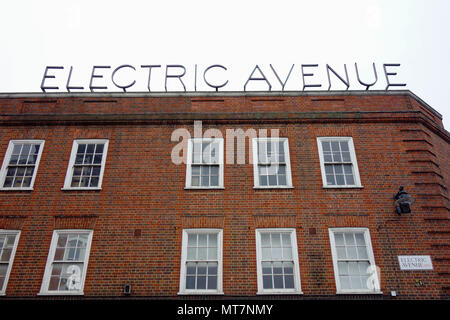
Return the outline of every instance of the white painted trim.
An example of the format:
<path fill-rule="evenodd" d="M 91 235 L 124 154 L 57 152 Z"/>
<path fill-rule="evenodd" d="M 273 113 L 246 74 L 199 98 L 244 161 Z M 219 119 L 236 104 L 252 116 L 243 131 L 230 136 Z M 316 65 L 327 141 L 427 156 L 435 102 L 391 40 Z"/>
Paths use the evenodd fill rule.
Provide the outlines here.
<path fill-rule="evenodd" d="M 185 189 L 204 189 L 208 190 L 213 189 L 224 189 L 224 138 L 189 138 L 188 141 L 187 155 Z M 219 177 L 218 186 L 192 186 L 191 184 L 192 160 L 193 142 L 219 142 L 219 164 L 218 162 L 219 168 Z"/>
<path fill-rule="evenodd" d="M 84 295 L 84 287 L 88 264 L 91 246 L 93 234 L 93 230 L 83 229 L 63 229 L 61 230 L 54 230 L 47 259 L 45 270 L 41 287 L 40 291 L 37 295 Z M 81 287 L 79 291 L 49 291 L 48 289 L 52 268 L 53 260 L 54 256 L 59 235 L 62 234 L 78 234 L 80 233 L 88 233 L 88 238 L 86 248 L 85 256 L 83 264 L 83 268 L 81 281 Z"/>
<path fill-rule="evenodd" d="M 319 156 L 320 165 L 322 178 L 323 188 L 364 188 L 361 184 L 360 176 L 357 161 L 357 159 L 352 137 L 317 137 L 317 144 Z M 329 185 L 327 184 L 324 161 L 322 143 L 324 141 L 347 141 L 349 146 L 350 155 L 354 174 L 355 185 Z"/>
<path fill-rule="evenodd" d="M 15 236 L 14 244 L 11 253 L 3 285 L 3 288 L 0 287 L 0 295 L 4 296 L 5 294 L 6 296 L 6 290 L 11 270 L 13 265 L 14 259 L 18 244 L 21 232 L 20 230 L 14 230 L 0 229 L 0 234 L 14 234 Z"/>
<path fill-rule="evenodd" d="M 200 228 L 198 229 L 183 229 L 182 238 L 181 261 L 180 269 L 180 273 L 179 290 L 178 295 L 219 295 L 223 294 L 223 285 L 222 281 L 223 277 L 223 229 L 205 228 Z M 217 234 L 218 265 L 217 276 L 217 290 L 199 290 L 185 289 L 186 279 L 186 271 L 187 249 L 188 234 L 193 234 L 209 234 L 213 233 Z"/>
<path fill-rule="evenodd" d="M 303 294 L 301 287 L 300 269 L 299 265 L 298 252 L 298 247 L 296 237 L 296 228 L 260 228 L 255 230 L 256 240 L 256 246 L 257 280 L 258 290 L 257 295 L 284 294 Z M 292 259 L 294 263 L 294 289 L 263 289 L 262 269 L 261 262 L 262 262 L 261 241 L 261 233 L 270 233 L 273 232 L 283 233 L 289 232 L 291 235 Z"/>
<path fill-rule="evenodd" d="M 28 140 L 10 140 L 4 158 L 0 172 L 0 191 L 18 191 L 22 190 L 25 191 L 29 191 L 33 190 L 33 188 L 38 169 L 43 150 L 45 142 L 45 140 L 37 140 L 32 139 Z M 37 159 L 36 160 L 35 166 L 33 174 L 30 185 L 30 187 L 18 188 L 10 187 L 12 188 L 7 188 L 3 187 L 6 178 L 7 170 L 14 146 L 14 144 L 21 144 L 26 143 L 38 144 L 40 145 Z"/>
<path fill-rule="evenodd" d="M 253 169 L 254 177 L 254 189 L 291 189 L 293 188 L 291 168 L 289 147 L 288 138 L 282 137 L 276 138 L 252 138 Z M 280 142 L 280 141 L 284 142 L 285 157 L 286 169 L 286 186 L 279 186 L 281 185 L 273 186 L 261 186 L 259 182 L 258 165 L 258 141 L 269 141 Z"/>
<path fill-rule="evenodd" d="M 61 190 L 101 190 L 106 161 L 109 141 L 108 139 L 75 139 L 73 142 L 71 153 L 67 169 L 64 185 Z M 104 143 L 104 147 L 99 178 L 99 183 L 97 187 L 71 187 L 71 184 L 74 164 L 78 146 L 80 144 L 88 144 L 93 143 L 97 144 Z"/>
<path fill-rule="evenodd" d="M 336 247 L 334 234 L 339 232 L 340 233 L 364 233 L 364 239 L 366 244 L 368 257 L 370 264 L 376 266 L 373 251 L 373 249 L 370 237 L 370 233 L 368 228 L 359 228 L 329 228 L 329 232 L 330 242 L 333 264 L 334 273 L 336 286 L 336 294 L 382 294 L 381 289 L 374 291 L 363 289 L 341 289 L 341 286 L 339 276 L 338 263 Z M 378 285 L 378 288 L 380 288 L 380 282 L 376 273 L 375 274 Z"/>

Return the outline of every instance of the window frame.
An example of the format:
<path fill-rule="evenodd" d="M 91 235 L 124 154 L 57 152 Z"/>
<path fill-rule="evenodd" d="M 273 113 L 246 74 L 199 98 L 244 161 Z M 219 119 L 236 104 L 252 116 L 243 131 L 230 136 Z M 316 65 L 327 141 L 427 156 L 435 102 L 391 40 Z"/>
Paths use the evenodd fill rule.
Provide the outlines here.
<path fill-rule="evenodd" d="M 358 166 L 358 162 L 357 160 L 356 153 L 352 137 L 339 137 L 333 136 L 335 137 L 317 137 L 317 142 L 319 157 L 322 178 L 323 188 L 362 188 Z M 344 141 L 348 142 L 349 150 L 353 169 L 354 177 L 355 184 L 351 185 L 328 185 L 326 177 L 324 157 L 323 152 L 322 142 L 326 142 L 328 141 L 337 141 L 339 142 Z"/>
<path fill-rule="evenodd" d="M 45 140 L 37 139 L 26 139 L 22 140 L 10 140 L 6 151 L 0 172 L 0 190 L 7 191 L 34 190 L 34 183 L 36 178 L 39 165 L 42 154 L 44 148 Z M 35 166 L 31 182 L 29 187 L 4 187 L 7 171 L 11 157 L 14 148 L 14 144 L 25 144 L 27 143 L 38 144 L 40 145 L 37 159 L 36 160 Z"/>
<path fill-rule="evenodd" d="M 93 235 L 93 230 L 87 229 L 62 229 L 58 230 L 54 230 L 53 233 L 48 255 L 45 269 L 40 291 L 37 295 L 56 295 L 54 296 L 65 295 L 69 296 L 76 295 L 84 295 L 84 288 L 90 253 Z M 80 281 L 81 285 L 80 290 L 76 291 L 52 291 L 48 290 L 54 258 L 58 240 L 60 234 L 79 234 L 82 233 L 88 233 L 88 237 L 83 265 L 82 275 Z"/>
<path fill-rule="evenodd" d="M 180 277 L 179 295 L 220 295 L 224 294 L 223 291 L 223 229 L 209 228 L 197 228 L 195 229 L 183 229 L 182 238 L 181 254 Z M 217 289 L 186 289 L 186 270 L 187 254 L 188 234 L 210 234 L 212 233 L 217 234 L 218 265 L 217 270 Z"/>
<path fill-rule="evenodd" d="M 64 185 L 61 190 L 102 190 L 102 184 L 106 162 L 108 147 L 109 143 L 109 139 L 74 139 L 73 143 L 65 178 Z M 80 144 L 99 144 L 104 142 L 104 147 L 99 178 L 99 182 L 97 187 L 71 187 L 72 180 L 73 176 L 73 172 L 78 146 Z"/>
<path fill-rule="evenodd" d="M 187 155 L 186 168 L 186 176 L 185 189 L 224 189 L 224 138 L 189 138 L 188 141 Z M 192 157 L 193 149 L 193 144 L 199 142 L 219 142 L 219 157 L 218 155 L 219 161 L 218 163 L 219 167 L 219 177 L 218 186 L 192 186 L 192 165 L 196 165 L 191 161 L 193 161 Z"/>
<path fill-rule="evenodd" d="M 377 281 L 377 286 L 376 290 L 364 289 L 342 289 L 341 286 L 339 275 L 337 252 L 335 240 L 335 233 L 363 233 L 366 246 L 367 250 L 368 259 L 371 266 L 376 266 L 370 234 L 369 228 L 355 227 L 345 227 L 343 228 L 329 228 L 329 234 L 333 265 L 335 279 L 336 289 L 336 294 L 382 294 L 380 284 L 380 280 L 378 276 L 377 272 L 375 272 L 375 276 Z"/>
<path fill-rule="evenodd" d="M 253 165 L 254 185 L 254 189 L 289 189 L 293 188 L 291 166 L 290 161 L 289 142 L 287 137 L 266 137 L 264 138 L 252 138 Z M 261 185 L 259 179 L 259 174 L 258 170 L 259 166 L 258 157 L 258 142 L 266 142 L 272 140 L 275 142 L 283 142 L 284 144 L 285 157 L 286 169 L 286 185 L 284 186 L 276 185 L 278 186 L 269 186 L 271 185 L 263 186 Z"/>
<path fill-rule="evenodd" d="M 0 234 L 15 234 L 15 238 L 14 243 L 9 260 L 7 269 L 3 285 L 3 289 L 1 286 L 0 289 L 0 296 L 5 296 L 8 282 L 12 268 L 14 261 L 15 256 L 18 245 L 19 239 L 21 234 L 21 230 L 16 230 L 0 229 Z"/>
<path fill-rule="evenodd" d="M 301 287 L 301 281 L 299 261 L 298 254 L 298 249 L 296 232 L 296 228 L 255 228 L 256 240 L 256 251 L 257 273 L 257 284 L 258 288 L 257 295 L 285 294 L 303 294 Z M 293 250 L 292 255 L 292 260 L 294 263 L 294 289 L 264 289 L 263 285 L 262 262 L 261 233 L 285 233 L 289 232 L 291 236 L 291 246 Z"/>

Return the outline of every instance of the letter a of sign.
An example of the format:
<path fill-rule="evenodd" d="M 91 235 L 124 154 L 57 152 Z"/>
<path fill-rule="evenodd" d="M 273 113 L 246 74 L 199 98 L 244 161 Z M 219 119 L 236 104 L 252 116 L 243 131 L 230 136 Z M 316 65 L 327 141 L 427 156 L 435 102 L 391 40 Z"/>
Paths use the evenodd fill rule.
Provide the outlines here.
<path fill-rule="evenodd" d="M 270 83 L 265 76 L 261 70 L 258 65 L 256 65 L 249 77 L 245 84 L 244 85 L 244 91 L 246 91 L 246 87 L 249 81 L 266 81 L 269 87 L 269 91 L 271 91 L 271 87 L 272 87 Z M 262 77 L 253 77 L 254 74 L 256 70 L 258 70 Z"/>

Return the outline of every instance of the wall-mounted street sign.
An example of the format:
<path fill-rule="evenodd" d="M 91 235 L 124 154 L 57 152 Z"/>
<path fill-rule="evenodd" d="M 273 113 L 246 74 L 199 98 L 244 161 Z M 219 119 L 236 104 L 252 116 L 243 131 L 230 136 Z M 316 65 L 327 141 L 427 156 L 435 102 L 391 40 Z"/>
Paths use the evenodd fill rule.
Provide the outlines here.
<path fill-rule="evenodd" d="M 410 256 L 409 254 L 408 256 L 404 255 L 406 256 L 398 256 L 399 263 L 401 271 L 402 270 L 433 270 L 433 268 L 431 258 L 429 255 L 414 255 Z"/>
<path fill-rule="evenodd" d="M 218 64 L 210 65 L 200 71 L 197 64 L 189 68 L 182 65 L 142 65 L 138 67 L 127 64 L 114 67 L 107 65 L 96 65 L 92 67 L 90 74 L 80 75 L 80 70 L 75 70 L 73 66 L 68 67 L 60 66 L 46 66 L 40 87 L 43 92 L 64 90 L 70 92 L 88 90 L 95 92 L 101 90 L 105 91 L 119 89 L 125 92 L 136 84 L 140 73 L 147 80 L 138 80 L 144 82 L 149 92 L 154 91 L 155 84 L 155 77 L 160 76 L 156 80 L 163 84 L 166 92 L 173 91 L 168 88 L 168 84 L 176 86 L 178 91 L 197 91 L 197 87 L 201 85 L 218 91 L 230 83 L 227 76 L 228 68 Z M 374 62 L 367 73 L 362 74 L 361 67 L 356 62 L 353 67 L 349 68 L 354 80 L 350 81 L 348 69 L 346 64 L 339 66 L 312 64 L 291 65 L 287 74 L 282 74 L 271 63 L 269 66 L 255 65 L 244 82 L 239 85 L 243 86 L 243 91 L 247 91 L 249 85 L 260 84 L 271 91 L 274 84 L 284 91 L 289 80 L 291 87 L 295 85 L 299 90 L 312 89 L 317 89 L 328 86 L 326 90 L 330 90 L 338 84 L 342 87 L 368 90 L 379 81 L 377 69 Z M 385 91 L 397 87 L 405 87 L 406 84 L 396 82 L 395 77 L 397 73 L 395 68 L 401 67 L 399 63 L 383 63 L 381 67 L 385 80 Z M 327 74 L 327 83 L 322 83 L 317 77 L 319 73 Z M 74 74 L 79 75 L 78 79 L 82 78 L 86 79 L 86 83 L 74 83 Z M 124 73 L 133 75 L 125 83 L 121 77 Z M 303 81 L 293 80 L 292 74 L 299 76 Z M 212 79 L 211 73 L 219 74 L 218 78 Z M 61 85 L 61 80 L 65 85 L 65 89 Z"/>

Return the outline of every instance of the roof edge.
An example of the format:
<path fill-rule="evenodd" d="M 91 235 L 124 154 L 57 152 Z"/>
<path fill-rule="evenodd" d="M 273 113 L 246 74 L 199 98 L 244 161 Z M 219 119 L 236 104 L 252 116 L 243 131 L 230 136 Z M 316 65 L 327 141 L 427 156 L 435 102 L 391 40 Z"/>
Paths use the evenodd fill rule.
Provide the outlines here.
<path fill-rule="evenodd" d="M 279 96 L 358 96 L 383 95 L 405 95 L 410 97 L 417 101 L 442 120 L 442 115 L 410 90 L 393 90 L 389 91 L 385 90 L 338 90 L 334 91 L 314 90 L 309 91 L 187 91 L 155 92 L 53 92 L 49 93 L 39 92 L 22 92 L 4 93 L 0 92 L 0 99 L 15 98 L 53 98 L 76 97 L 235 97 L 240 96 L 249 97 L 264 96 L 268 97 Z"/>

